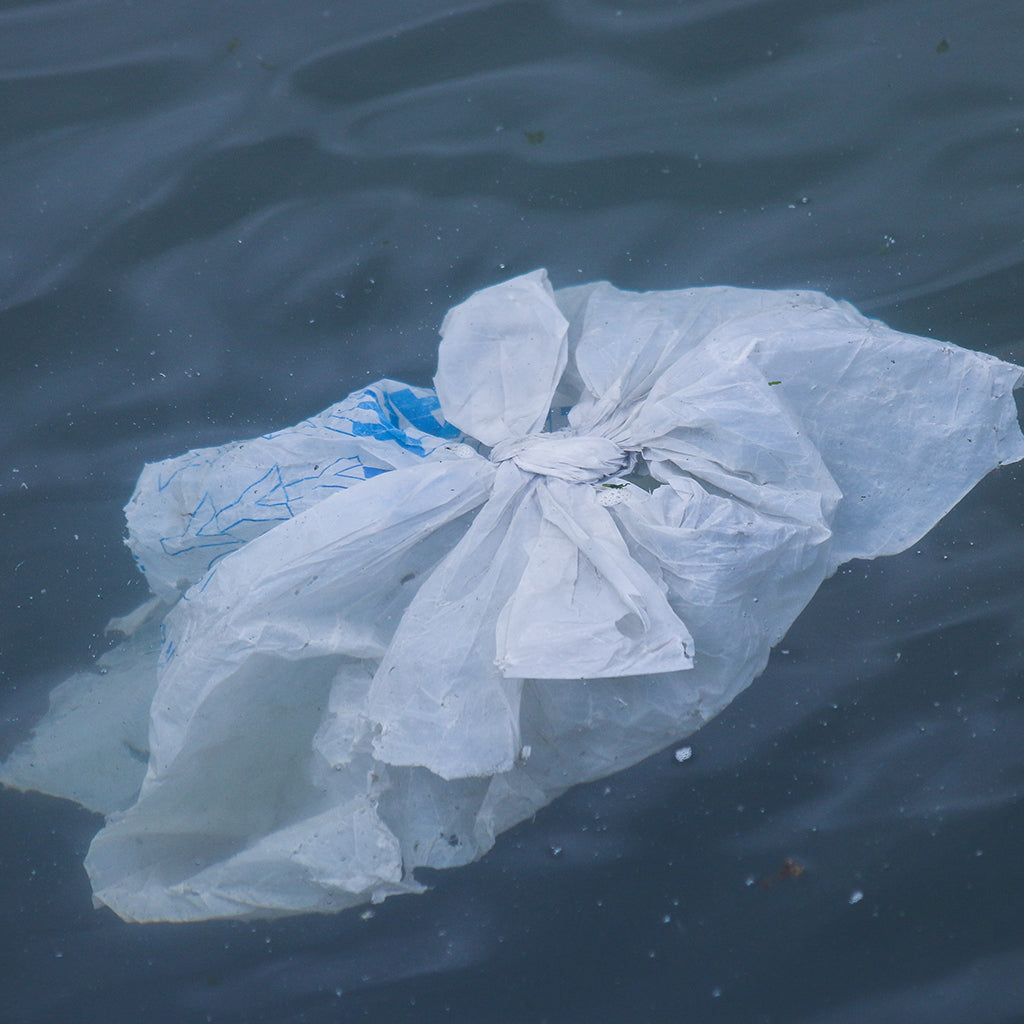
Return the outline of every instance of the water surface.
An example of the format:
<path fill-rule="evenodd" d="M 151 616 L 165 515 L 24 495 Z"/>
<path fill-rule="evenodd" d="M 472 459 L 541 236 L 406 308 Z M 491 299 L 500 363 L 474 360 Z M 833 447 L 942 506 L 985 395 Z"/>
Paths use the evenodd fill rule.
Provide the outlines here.
<path fill-rule="evenodd" d="M 25 735 L 53 684 L 106 648 L 103 625 L 144 595 L 123 538 L 122 509 L 143 462 L 294 423 L 378 376 L 429 383 L 442 313 L 474 289 L 546 265 L 557 287 L 600 278 L 636 290 L 712 284 L 821 288 L 894 325 L 1024 362 L 1024 67 L 1019 54 L 1024 12 L 1014 1 L 702 0 L 695 2 L 397 2 L 74 0 L 22 3 L 0 3 L 0 331 L 0 677 L 3 750 Z M 681 765 L 668 752 L 612 779 L 579 789 L 507 835 L 481 864 L 429 877 L 433 891 L 359 913 L 267 923 L 129 926 L 92 907 L 81 861 L 99 819 L 41 795 L 0 794 L 0 930 L 5 965 L 0 1017 L 17 1022 L 539 1022 L 1010 1022 L 1024 1019 L 1022 577 L 1024 471 L 1013 467 L 990 477 L 924 541 L 900 557 L 848 566 L 820 591 L 755 686 L 690 742 L 695 756 Z"/>

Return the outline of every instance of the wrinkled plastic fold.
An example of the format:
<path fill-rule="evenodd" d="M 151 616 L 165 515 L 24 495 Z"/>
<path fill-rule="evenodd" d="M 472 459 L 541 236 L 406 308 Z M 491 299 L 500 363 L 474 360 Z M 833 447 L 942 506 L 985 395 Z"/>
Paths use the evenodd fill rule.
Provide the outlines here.
<path fill-rule="evenodd" d="M 631 765 L 702 726 L 749 684 L 822 581 L 846 560 L 895 553 L 914 543 L 990 470 L 1024 457 L 1013 394 L 1023 370 L 989 356 L 894 331 L 819 293 L 710 288 L 637 294 L 601 282 L 555 292 L 541 269 L 476 293 L 445 316 L 433 390 L 380 380 L 291 429 L 146 465 L 127 509 L 128 543 L 155 597 L 115 623 L 125 642 L 53 691 L 50 712 L 0 769 L 3 784 L 68 797 L 107 816 L 86 857 L 95 899 L 128 920 L 189 920 L 333 910 L 420 889 L 414 869 L 454 867 L 483 855 L 501 833 L 574 785 Z"/>

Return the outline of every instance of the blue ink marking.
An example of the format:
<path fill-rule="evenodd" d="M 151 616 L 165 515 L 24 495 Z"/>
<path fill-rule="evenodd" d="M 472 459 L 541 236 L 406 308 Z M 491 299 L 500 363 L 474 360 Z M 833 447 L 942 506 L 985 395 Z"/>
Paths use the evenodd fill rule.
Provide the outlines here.
<path fill-rule="evenodd" d="M 287 494 L 281 476 L 279 467 L 276 463 L 264 475 L 245 488 L 236 500 L 226 505 L 214 513 L 214 519 L 219 520 L 222 515 L 238 505 L 242 504 L 248 496 L 252 498 L 252 503 L 258 508 L 267 508 L 277 511 L 283 508 L 287 512 L 286 516 L 277 515 L 269 518 L 279 519 L 289 518 L 294 515 L 290 507 Z M 274 481 L 273 486 L 258 491 L 259 486 L 270 479 Z M 280 492 L 283 496 L 283 501 L 270 500 L 270 496 Z"/>
<path fill-rule="evenodd" d="M 425 434 L 436 436 L 448 440 L 458 437 L 460 432 L 453 426 L 433 415 L 441 406 L 436 394 L 431 393 L 421 396 L 416 395 L 410 388 L 392 392 L 388 396 L 389 402 L 411 425 Z"/>
<path fill-rule="evenodd" d="M 206 568 L 252 539 L 253 531 L 245 526 L 269 528 L 294 516 L 318 500 L 317 492 L 341 490 L 391 470 L 365 464 L 359 454 L 348 454 L 313 468 L 308 464 L 288 480 L 277 462 L 220 508 L 209 491 L 205 491 L 193 510 L 187 514 L 181 534 L 162 537 L 159 543 L 165 555 L 174 557 L 202 550 L 214 554 Z M 262 435 L 270 441 L 298 433 L 324 444 L 332 434 L 389 442 L 422 458 L 436 446 L 428 442 L 459 438 L 460 432 L 439 415 L 440 403 L 434 392 L 386 381 L 353 394 L 330 409 L 291 428 Z M 157 491 L 165 491 L 178 476 L 213 472 L 219 460 L 241 450 L 246 443 L 234 443 L 219 448 L 188 452 L 169 474 L 157 473 Z M 246 535 L 233 536 L 237 530 Z"/>
<path fill-rule="evenodd" d="M 173 544 L 170 542 L 179 542 L 187 536 L 183 534 L 176 537 L 160 538 L 161 551 L 172 558 L 192 551 L 225 546 L 223 545 L 237 546 L 243 542 L 232 538 L 223 539 L 223 535 L 215 535 L 215 538 L 206 543 L 189 545 L 188 547 L 181 547 L 177 544 Z"/>
<path fill-rule="evenodd" d="M 210 567 L 219 559 L 214 559 L 208 567 L 208 571 L 205 577 L 201 581 L 198 590 L 199 593 L 203 593 L 213 578 L 216 574 L 216 570 L 211 570 Z"/>
<path fill-rule="evenodd" d="M 169 662 L 174 655 L 176 648 L 174 643 L 167 636 L 166 625 L 162 622 L 160 628 L 161 648 L 158 660 L 158 666 L 163 667 Z"/>
<path fill-rule="evenodd" d="M 387 415 L 381 405 L 378 396 L 370 391 L 364 391 L 363 400 L 357 404 L 356 408 L 376 413 L 376 422 L 362 422 L 350 417 L 344 417 L 351 425 L 350 435 L 356 437 L 372 437 L 379 440 L 391 440 L 404 449 L 420 456 L 426 455 L 422 442 L 409 436 L 407 432 L 400 428 L 397 414 Z"/>
<path fill-rule="evenodd" d="M 441 407 L 436 397 L 429 393 L 421 397 L 408 388 L 391 392 L 366 389 L 359 393 L 355 408 L 374 414 L 374 420 L 362 420 L 345 415 L 340 409 L 330 417 L 348 424 L 348 429 L 332 425 L 327 428 L 354 437 L 371 437 L 383 441 L 392 441 L 405 450 L 422 457 L 428 454 L 422 440 L 415 436 L 449 439 L 459 436 L 459 432 L 449 424 L 440 422 L 432 413 Z M 403 429 L 406 423 L 412 430 Z"/>
<path fill-rule="evenodd" d="M 187 463 L 178 467 L 165 479 L 162 473 L 158 473 L 157 486 L 158 491 L 161 492 L 169 486 L 176 476 L 189 470 L 200 464 L 198 461 L 193 459 Z"/>

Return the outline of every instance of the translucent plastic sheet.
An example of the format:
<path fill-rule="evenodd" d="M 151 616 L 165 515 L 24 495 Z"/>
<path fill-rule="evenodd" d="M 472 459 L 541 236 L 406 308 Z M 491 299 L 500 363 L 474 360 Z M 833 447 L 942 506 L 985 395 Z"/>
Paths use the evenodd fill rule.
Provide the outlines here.
<path fill-rule="evenodd" d="M 75 675 L 53 693 L 50 713 L 0 770 L 4 784 L 66 796 L 108 815 L 86 858 L 96 899 L 130 921 L 328 911 L 417 889 L 414 868 L 462 865 L 485 853 L 498 835 L 573 785 L 629 766 L 700 727 L 748 685 L 821 582 L 846 560 L 895 553 L 920 539 L 987 471 L 1024 456 L 1012 393 L 1023 371 L 996 358 L 893 331 L 818 293 L 709 288 L 635 295 L 600 282 L 553 293 L 543 270 L 475 293 L 445 318 L 434 391 L 381 380 L 291 429 L 146 466 L 127 509 L 130 545 L 156 596 L 143 609 L 112 624 L 129 636 L 91 672 Z"/>

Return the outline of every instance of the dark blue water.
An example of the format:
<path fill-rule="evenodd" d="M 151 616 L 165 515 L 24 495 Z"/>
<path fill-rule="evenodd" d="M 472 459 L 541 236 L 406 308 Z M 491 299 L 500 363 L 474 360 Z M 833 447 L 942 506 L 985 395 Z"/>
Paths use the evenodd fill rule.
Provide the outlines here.
<path fill-rule="evenodd" d="M 121 511 L 143 462 L 296 422 L 378 376 L 428 383 L 443 311 L 478 287 L 544 265 L 557 287 L 602 278 L 636 290 L 718 284 L 819 288 L 893 324 L 1024 363 L 1024 10 L 1016 0 L 742 0 L 508 3 L 87 0 L 4 2 L 0 4 L 0 737 L 3 751 L 27 733 L 53 684 L 106 649 L 105 621 L 139 603 L 144 589 L 124 546 Z M 505 836 L 482 863 L 429 877 L 433 890 L 361 913 L 263 923 L 129 926 L 92 906 L 81 860 L 100 819 L 48 797 L 0 792 L 0 1020 L 16 1022 L 353 1022 L 816 1024 L 1024 1021 L 1024 511 L 1024 469 L 1008 468 L 987 479 L 923 542 L 900 557 L 849 566 L 823 588 L 752 688 L 693 739 L 694 758 L 679 765 L 669 753 L 569 795 Z"/>

